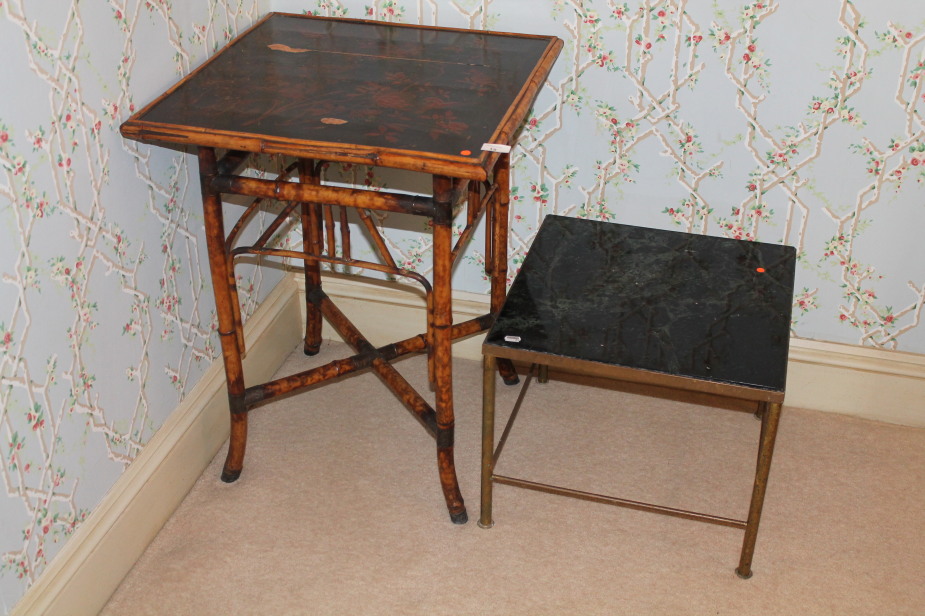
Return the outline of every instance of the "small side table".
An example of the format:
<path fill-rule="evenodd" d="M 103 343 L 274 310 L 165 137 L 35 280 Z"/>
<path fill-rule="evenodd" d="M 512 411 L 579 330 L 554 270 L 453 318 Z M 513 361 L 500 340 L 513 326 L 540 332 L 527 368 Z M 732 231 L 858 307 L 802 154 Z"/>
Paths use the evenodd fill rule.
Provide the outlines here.
<path fill-rule="evenodd" d="M 221 480 L 235 482 L 243 470 L 250 412 L 269 400 L 365 369 L 375 372 L 435 441 L 438 476 L 451 521 L 462 524 L 468 519 L 455 468 L 455 429 L 451 346 L 454 340 L 485 330 L 504 299 L 508 252 L 511 148 L 564 43 L 557 37 L 270 13 L 122 125 L 124 138 L 197 149 L 205 231 L 230 408 L 230 440 Z M 250 383 L 244 373 L 245 342 L 235 272 L 237 259 L 248 254 L 302 261 L 306 284 L 304 353 L 318 354 L 326 319 L 353 349 L 353 355 L 263 383 Z M 426 298 L 427 315 L 422 334 L 376 348 L 322 289 L 322 264 L 418 282 Z M 481 219 L 485 217 L 485 261 L 491 289 L 490 313 L 462 322 L 453 323 L 452 272 Z M 406 269 L 390 248 L 375 221 L 376 214 L 425 217 L 431 229 L 432 257 L 430 278 Z M 430 175 L 431 195 L 410 195 L 395 191 L 341 186 L 325 181 L 323 171 L 329 162 L 406 170 Z M 426 352 L 433 402 L 414 389 L 390 363 L 400 356 Z M 276 179 L 258 178 L 244 171 L 255 153 L 281 155 L 290 163 Z M 284 203 L 254 243 L 245 242 L 241 232 L 271 201 Z M 353 257 L 349 221 L 354 220 L 370 243 L 371 259 Z M 290 248 L 274 246 L 275 235 L 292 223 L 302 226 L 302 246 Z M 223 206 L 224 194 L 245 197 L 241 208 Z M 508 381 L 517 379 L 512 367 L 501 365 Z"/>
<path fill-rule="evenodd" d="M 740 577 L 749 577 L 785 389 L 796 253 L 794 247 L 742 241 L 549 215 L 542 225 L 483 347 L 484 363 L 481 527 L 492 527 L 492 484 L 498 483 L 743 529 L 744 540 L 737 572 Z M 754 402 L 761 424 L 758 458 L 749 512 L 745 521 L 569 489 L 496 474 L 494 469 L 531 379 L 527 381 L 496 449 L 494 431 L 496 362 L 501 358 L 540 366 L 541 381 L 548 368 L 620 381 Z"/>

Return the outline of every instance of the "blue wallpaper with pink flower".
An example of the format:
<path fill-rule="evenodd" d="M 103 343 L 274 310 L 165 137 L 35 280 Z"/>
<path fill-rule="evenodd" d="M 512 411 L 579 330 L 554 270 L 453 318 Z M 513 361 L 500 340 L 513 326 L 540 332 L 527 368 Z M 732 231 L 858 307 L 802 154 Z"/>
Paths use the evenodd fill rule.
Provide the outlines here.
<path fill-rule="evenodd" d="M 214 360 L 217 344 L 194 160 L 185 153 L 121 140 L 118 125 L 268 10 L 557 35 L 566 45 L 513 150 L 511 269 L 513 276 L 545 214 L 553 213 L 797 246 L 799 256 L 793 328 L 796 337 L 925 354 L 925 241 L 925 7 L 920 0 L 763 0 L 712 0 L 220 0 L 60 0 L 0 0 L 0 520 L 0 605 L 7 613 L 39 576 Z M 375 217 L 402 263 L 427 274 L 429 243 L 426 231 Z M 374 187 L 417 189 L 422 183 L 406 174 L 384 174 L 350 166 L 327 169 L 328 180 Z M 239 268 L 244 313 L 249 315 L 281 276 L 278 270 Z M 457 289 L 486 292 L 478 241 L 455 274 Z"/>

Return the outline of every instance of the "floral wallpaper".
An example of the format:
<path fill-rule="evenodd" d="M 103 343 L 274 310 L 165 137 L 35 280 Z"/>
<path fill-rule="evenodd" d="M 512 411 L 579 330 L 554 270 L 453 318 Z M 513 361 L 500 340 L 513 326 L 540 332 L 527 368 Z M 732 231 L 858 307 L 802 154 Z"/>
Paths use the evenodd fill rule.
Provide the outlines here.
<path fill-rule="evenodd" d="M 196 177 L 183 153 L 150 148 L 119 138 L 120 121 L 195 66 L 267 9 L 255 1 L 226 0 L 175 4 L 164 0 L 104 0 L 45 3 L 27 0 L 1 0 L 0 5 L 0 253 L 0 553 L 0 604 L 6 614 L 98 503 L 212 361 L 218 352 Z M 256 273 L 244 281 L 245 303 L 254 304 L 253 285 L 260 283 Z"/>
<path fill-rule="evenodd" d="M 0 0 L 0 487 L 0 607 L 9 612 L 211 363 L 218 352 L 194 161 L 187 153 L 121 140 L 118 125 L 268 10 L 558 35 L 566 45 L 513 151 L 512 275 L 545 214 L 555 213 L 791 245 L 799 249 L 793 336 L 925 354 L 925 241 L 925 6 L 918 0 L 765 0 L 711 0 L 257 0 L 65 0 L 51 8 L 39 0 Z M 429 238 L 379 216 L 390 244 L 405 264 L 427 272 Z M 421 179 L 356 167 L 329 168 L 328 181 L 411 190 L 422 189 Z M 241 298 L 248 315 L 281 276 L 277 270 L 240 268 Z M 457 289 L 485 292 L 477 240 L 456 273 Z"/>

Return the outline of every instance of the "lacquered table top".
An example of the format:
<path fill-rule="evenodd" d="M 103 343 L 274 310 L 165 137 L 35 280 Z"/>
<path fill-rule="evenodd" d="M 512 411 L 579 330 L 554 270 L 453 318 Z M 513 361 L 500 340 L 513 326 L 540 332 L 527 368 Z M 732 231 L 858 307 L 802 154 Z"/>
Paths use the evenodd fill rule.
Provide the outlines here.
<path fill-rule="evenodd" d="M 510 290 L 500 315 L 485 341 L 486 353 L 517 358 L 517 353 L 534 353 L 757 389 L 784 392 L 785 385 L 796 253 L 794 247 L 713 237 L 547 215 Z"/>
<path fill-rule="evenodd" d="M 483 143 L 511 144 L 563 43 L 557 37 L 508 34 L 272 13 L 230 44 L 166 94 L 125 122 L 123 134 L 131 138 L 276 153 L 420 169 L 416 160 L 435 160 L 459 168 L 486 167 L 491 153 L 482 152 Z"/>

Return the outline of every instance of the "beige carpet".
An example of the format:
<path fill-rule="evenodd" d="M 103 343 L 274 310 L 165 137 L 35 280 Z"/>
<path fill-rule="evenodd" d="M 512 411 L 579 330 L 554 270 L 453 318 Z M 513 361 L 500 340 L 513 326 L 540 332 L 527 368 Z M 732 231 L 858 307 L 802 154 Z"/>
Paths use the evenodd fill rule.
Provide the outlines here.
<path fill-rule="evenodd" d="M 471 521 L 463 527 L 450 524 L 438 485 L 433 441 L 371 373 L 357 376 L 279 401 L 253 412 L 244 474 L 235 485 L 219 482 L 222 451 L 102 612 L 108 615 L 318 614 L 487 615 L 693 614 L 925 615 L 925 431 L 785 407 L 750 581 L 735 576 L 742 536 L 739 530 L 548 495 L 501 485 L 495 487 L 495 528 L 479 529 L 480 365 L 458 360 L 454 366 L 457 412 L 457 466 Z M 533 384 L 498 472 L 731 517 L 744 517 L 749 497 L 759 423 L 750 415 L 565 383 Z M 308 359 L 294 352 L 281 375 L 336 357 L 345 347 L 328 343 L 320 356 Z M 418 357 L 398 364 L 414 385 L 422 385 L 424 362 Z M 498 416 L 507 416 L 517 391 L 499 384 Z"/>

